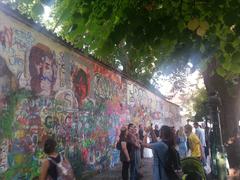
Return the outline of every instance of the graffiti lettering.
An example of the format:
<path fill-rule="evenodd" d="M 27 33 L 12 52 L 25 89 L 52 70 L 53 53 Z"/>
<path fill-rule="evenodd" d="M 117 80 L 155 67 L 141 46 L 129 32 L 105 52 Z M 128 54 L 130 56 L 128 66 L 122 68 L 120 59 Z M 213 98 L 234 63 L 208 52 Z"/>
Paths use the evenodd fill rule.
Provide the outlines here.
<path fill-rule="evenodd" d="M 96 73 L 94 77 L 94 93 L 96 98 L 107 99 L 111 99 L 115 96 L 120 95 L 117 93 L 120 93 L 121 87 L 113 81 L 110 80 L 100 74 Z"/>
<path fill-rule="evenodd" d="M 32 47 L 34 40 L 32 36 L 31 32 L 26 32 L 16 29 L 15 28 L 14 34 L 15 32 L 14 37 L 14 43 L 17 47 L 19 49 L 25 51 L 28 49 L 30 49 Z"/>

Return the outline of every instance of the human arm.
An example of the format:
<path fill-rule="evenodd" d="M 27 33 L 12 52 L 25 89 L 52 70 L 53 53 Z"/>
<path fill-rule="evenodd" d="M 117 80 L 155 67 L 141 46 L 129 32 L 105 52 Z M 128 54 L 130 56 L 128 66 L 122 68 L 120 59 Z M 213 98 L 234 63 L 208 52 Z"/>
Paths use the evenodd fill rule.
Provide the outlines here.
<path fill-rule="evenodd" d="M 63 160 L 69 164 L 71 165 L 71 164 L 68 159 L 64 156 L 63 155 Z"/>
<path fill-rule="evenodd" d="M 128 142 L 129 142 L 136 147 L 138 148 L 142 147 L 140 145 L 140 140 L 133 134 L 129 134 L 128 138 Z"/>
<path fill-rule="evenodd" d="M 49 166 L 49 162 L 46 158 L 46 161 L 45 159 L 41 166 L 40 175 L 40 176 L 39 180 L 46 180 L 47 178 L 47 173 Z"/>
<path fill-rule="evenodd" d="M 151 148 L 149 146 L 149 143 L 147 143 L 147 136 L 148 138 L 147 133 L 144 137 L 142 142 L 141 143 L 142 146 L 147 148 Z"/>
<path fill-rule="evenodd" d="M 152 142 L 157 142 L 157 137 L 155 132 L 151 127 L 150 132 L 150 133 L 152 140 Z"/>
<path fill-rule="evenodd" d="M 140 148 L 141 147 L 140 142 L 141 141 L 136 140 L 136 142 L 134 142 L 134 146 L 137 148 Z"/>
<path fill-rule="evenodd" d="M 122 150 L 124 153 L 128 162 L 130 161 L 129 153 L 128 152 L 127 147 L 127 143 L 123 141 L 121 143 Z"/>
<path fill-rule="evenodd" d="M 153 129 L 151 125 L 150 127 L 146 128 L 146 132 L 150 134 L 150 138 L 153 140 L 150 142 L 157 142 L 158 141 L 157 138 L 156 134 Z"/>
<path fill-rule="evenodd" d="M 199 157 L 203 160 L 205 160 L 205 156 L 204 153 L 206 153 L 202 150 L 204 150 L 202 145 L 200 144 L 201 157 Z"/>
<path fill-rule="evenodd" d="M 141 144 L 143 147 L 148 148 L 155 150 L 158 148 L 159 144 L 159 142 L 151 143 L 147 143 L 147 135 L 146 137 L 145 135 L 144 140 Z"/>
<path fill-rule="evenodd" d="M 150 144 L 148 143 L 146 143 L 142 142 L 141 145 L 146 148 L 151 148 Z"/>

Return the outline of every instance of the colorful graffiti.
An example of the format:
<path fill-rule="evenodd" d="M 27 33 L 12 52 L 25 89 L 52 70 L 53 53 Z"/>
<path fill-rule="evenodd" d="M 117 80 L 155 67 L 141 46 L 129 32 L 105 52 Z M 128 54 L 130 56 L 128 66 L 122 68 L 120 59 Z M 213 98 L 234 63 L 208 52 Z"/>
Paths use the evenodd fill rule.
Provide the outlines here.
<path fill-rule="evenodd" d="M 163 121 L 167 118 L 171 118 L 171 123 L 177 120 L 178 116 L 178 107 L 155 95 L 139 85 L 104 67 L 89 60 L 81 55 L 71 51 L 67 48 L 51 41 L 46 37 L 32 29 L 0 12 L 0 109 L 8 108 L 8 103 L 13 103 L 6 100 L 7 94 L 12 91 L 18 92 L 20 88 L 30 92 L 31 96 L 21 99 L 16 105 L 11 125 L 12 131 L 12 136 L 5 137 L 4 134 L 5 129 L 0 129 L 0 177 L 4 176 L 10 179 L 30 179 L 39 174 L 39 167 L 44 156 L 42 149 L 44 141 L 48 136 L 52 136 L 57 140 L 59 152 L 65 153 L 72 164 L 74 171 L 79 178 L 85 170 L 96 170 L 100 171 L 112 167 L 119 162 L 119 153 L 114 147 L 119 135 L 120 127 L 126 123 L 133 122 L 137 124 L 142 123 L 148 124 L 153 120 Z"/>

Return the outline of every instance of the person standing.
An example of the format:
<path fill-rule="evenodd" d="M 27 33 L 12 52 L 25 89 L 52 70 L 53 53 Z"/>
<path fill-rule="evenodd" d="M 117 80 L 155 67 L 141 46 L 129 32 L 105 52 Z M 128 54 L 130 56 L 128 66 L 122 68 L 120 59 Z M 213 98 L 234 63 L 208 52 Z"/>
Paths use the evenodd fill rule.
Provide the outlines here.
<path fill-rule="evenodd" d="M 129 171 L 130 159 L 129 152 L 131 152 L 131 147 L 129 143 L 127 142 L 127 138 L 128 132 L 126 128 L 124 126 L 121 130 L 120 137 L 119 141 L 121 145 L 120 155 L 120 159 L 122 163 L 122 179 L 124 180 L 128 180 L 129 176 Z"/>
<path fill-rule="evenodd" d="M 177 131 L 177 137 L 178 151 L 181 159 L 185 158 L 187 155 L 187 138 L 184 132 L 184 131 L 183 127 L 179 127 L 181 128 Z"/>
<path fill-rule="evenodd" d="M 144 131 L 143 126 L 141 123 L 139 126 L 139 138 L 142 142 L 144 138 Z M 143 159 L 143 152 L 144 148 L 142 145 L 140 150 L 141 152 L 141 159 Z"/>
<path fill-rule="evenodd" d="M 138 168 L 137 170 L 138 167 L 136 163 L 137 161 L 136 156 L 137 158 L 137 149 L 140 148 L 140 144 L 138 140 L 137 139 L 135 132 L 136 132 L 134 126 L 134 124 L 130 123 L 128 126 L 128 135 L 127 139 L 131 147 L 130 158 L 130 180 L 135 180 L 137 179 L 138 171 L 137 173 Z"/>
<path fill-rule="evenodd" d="M 201 150 L 203 153 L 202 152 L 203 163 L 207 162 L 206 161 L 206 156 L 204 152 L 205 152 L 206 146 L 205 132 L 204 129 L 203 130 L 197 122 L 194 123 L 195 133 L 198 137 L 200 141 L 201 145 Z"/>
<path fill-rule="evenodd" d="M 201 144 L 199 139 L 197 135 L 192 132 L 192 126 L 188 124 L 184 126 L 184 129 L 186 134 L 188 138 L 189 147 L 191 151 L 191 156 L 196 158 L 200 160 L 201 160 L 202 156 L 201 149 Z"/>
<path fill-rule="evenodd" d="M 139 144 L 139 147 L 135 148 L 135 164 L 137 171 L 137 178 L 142 178 L 143 176 L 143 175 L 140 170 L 141 166 L 141 144 L 140 146 L 141 139 L 140 141 L 138 130 L 136 126 L 134 126 L 136 140 Z"/>
<path fill-rule="evenodd" d="M 161 137 L 160 136 L 160 131 L 158 125 L 156 123 L 155 127 L 154 132 L 157 138 Z"/>
<path fill-rule="evenodd" d="M 153 142 L 156 142 L 154 143 L 149 143 L 143 142 L 142 145 L 147 148 L 151 148 L 153 151 L 153 180 L 170 180 L 166 173 L 165 169 L 167 158 L 167 153 L 169 148 L 174 148 L 174 136 L 170 127 L 166 126 L 162 126 L 160 132 L 160 137 L 161 139 L 162 140 L 158 141 L 156 139 L 155 133 L 151 133 L 153 134 Z M 149 130 L 152 131 L 154 130 Z"/>

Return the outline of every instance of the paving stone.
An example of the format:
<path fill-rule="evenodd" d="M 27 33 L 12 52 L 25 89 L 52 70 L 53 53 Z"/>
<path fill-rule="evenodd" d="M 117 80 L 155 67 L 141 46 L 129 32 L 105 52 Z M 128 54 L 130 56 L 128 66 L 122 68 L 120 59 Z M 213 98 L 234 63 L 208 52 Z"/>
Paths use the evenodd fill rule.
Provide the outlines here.
<path fill-rule="evenodd" d="M 109 170 L 110 171 L 102 172 L 102 173 L 97 175 L 97 176 L 91 178 L 91 180 L 121 180 L 121 164 L 118 164 L 117 166 Z M 142 165 L 141 172 L 142 172 L 144 176 L 141 180 L 151 180 L 152 178 L 152 158 L 146 158 L 142 160 L 143 167 Z"/>

